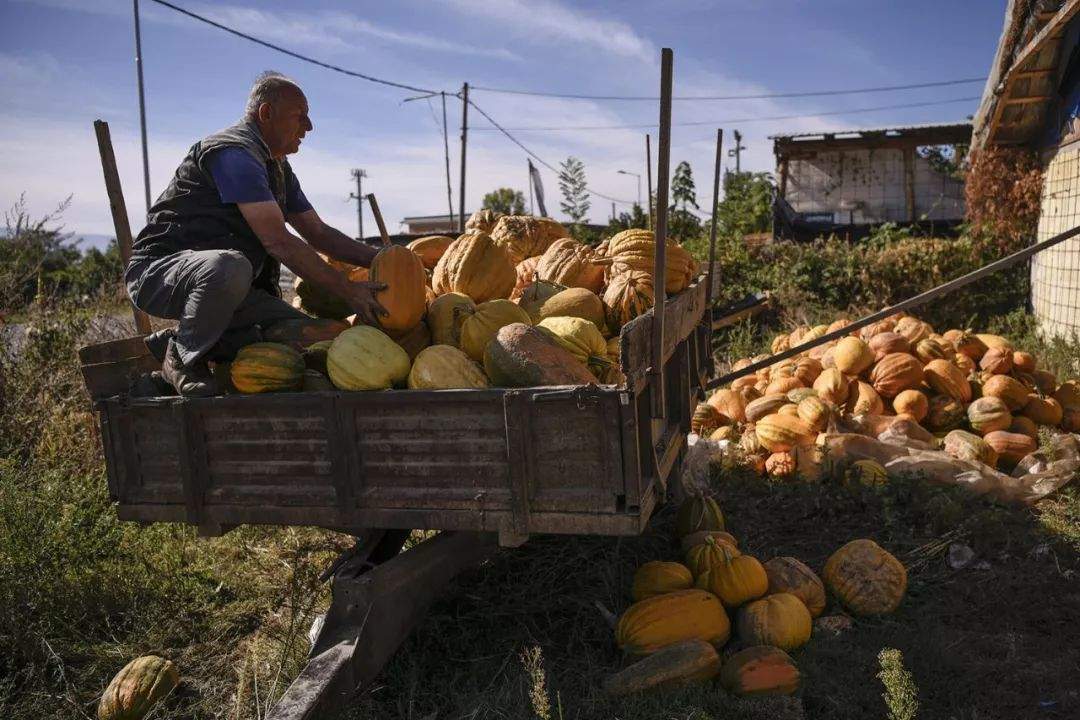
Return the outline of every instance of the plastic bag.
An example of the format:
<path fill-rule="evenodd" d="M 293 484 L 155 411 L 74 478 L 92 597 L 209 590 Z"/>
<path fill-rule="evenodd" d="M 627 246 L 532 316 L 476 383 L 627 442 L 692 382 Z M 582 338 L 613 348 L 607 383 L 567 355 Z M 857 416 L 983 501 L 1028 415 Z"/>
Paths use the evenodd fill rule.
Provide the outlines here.
<path fill-rule="evenodd" d="M 686 495 L 702 493 L 708 491 L 711 472 L 711 466 L 716 462 L 720 461 L 731 446 L 731 442 L 727 440 L 713 441 L 692 433 L 687 436 L 687 449 L 683 459 L 680 475 L 681 495 L 679 487 L 674 490 L 675 500 L 679 503 Z"/>
<path fill-rule="evenodd" d="M 844 433 L 828 435 L 826 439 L 830 459 L 839 462 L 870 459 L 881 463 L 890 474 L 918 474 L 930 481 L 945 485 L 961 486 L 976 494 L 988 496 L 1001 503 L 1030 505 L 1065 486 L 1080 473 L 1080 437 L 1065 433 L 1054 438 L 1048 451 L 1032 453 L 1021 460 L 1011 475 L 1001 472 L 982 463 L 955 458 L 942 451 L 928 448 L 925 442 L 907 437 L 900 433 L 890 433 L 891 428 L 881 434 L 878 439 L 855 434 Z"/>

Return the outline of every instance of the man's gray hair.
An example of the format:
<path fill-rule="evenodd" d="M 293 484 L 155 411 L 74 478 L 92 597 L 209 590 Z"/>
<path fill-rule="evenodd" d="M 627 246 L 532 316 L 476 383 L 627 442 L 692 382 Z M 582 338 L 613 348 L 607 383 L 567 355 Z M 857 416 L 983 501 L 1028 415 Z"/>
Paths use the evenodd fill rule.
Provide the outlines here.
<path fill-rule="evenodd" d="M 258 76 L 250 91 L 245 108 L 245 119 L 256 119 L 259 107 L 264 103 L 274 104 L 280 100 L 283 94 L 296 91 L 302 92 L 297 83 L 279 72 L 273 71 L 265 71 Z"/>

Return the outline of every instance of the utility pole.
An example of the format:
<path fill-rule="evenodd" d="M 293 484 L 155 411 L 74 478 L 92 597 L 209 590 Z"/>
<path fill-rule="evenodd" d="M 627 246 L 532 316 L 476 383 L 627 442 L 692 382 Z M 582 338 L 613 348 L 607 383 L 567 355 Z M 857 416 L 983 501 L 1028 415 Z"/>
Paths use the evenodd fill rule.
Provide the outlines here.
<path fill-rule="evenodd" d="M 350 199 L 355 199 L 357 203 L 359 240 L 363 240 L 364 236 L 363 229 L 363 214 L 362 210 L 363 206 L 364 196 L 362 192 L 362 179 L 368 177 L 364 169 L 353 169 L 350 174 L 356 181 L 357 189 L 355 194 L 350 193 Z"/>
<path fill-rule="evenodd" d="M 151 202 L 148 155 L 147 131 L 146 120 L 142 58 L 141 47 L 141 29 L 139 7 L 139 0 L 133 0 L 134 22 L 138 92 L 144 183 L 145 202 L 147 213 L 149 213 Z"/>
<path fill-rule="evenodd" d="M 741 144 L 742 136 L 738 130 L 734 130 L 733 134 L 735 141 L 735 148 L 729 149 L 728 154 L 729 157 L 734 157 L 736 162 L 736 168 L 735 172 L 738 176 L 741 171 L 741 151 L 747 148 Z"/>
<path fill-rule="evenodd" d="M 462 95 L 463 108 L 462 113 L 461 148 L 460 178 L 458 231 L 463 234 L 465 230 L 465 202 L 466 180 L 466 150 L 467 138 L 468 92 L 469 87 L 467 82 L 463 84 Z"/>

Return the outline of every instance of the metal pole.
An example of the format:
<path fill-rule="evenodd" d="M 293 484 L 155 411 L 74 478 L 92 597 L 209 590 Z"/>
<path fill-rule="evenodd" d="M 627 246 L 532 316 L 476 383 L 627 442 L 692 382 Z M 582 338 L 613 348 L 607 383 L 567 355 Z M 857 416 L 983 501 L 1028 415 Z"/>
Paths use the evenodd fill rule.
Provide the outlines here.
<path fill-rule="evenodd" d="M 459 197 L 459 233 L 464 233 L 465 229 L 465 201 L 466 179 L 466 157 L 467 135 L 467 114 L 469 102 L 468 97 L 468 83 L 463 83 L 462 96 L 463 107 L 462 114 L 461 149 L 460 184 Z"/>
<path fill-rule="evenodd" d="M 640 208 L 641 205 L 641 201 L 640 203 L 641 197 L 640 198 L 641 190 L 641 175 L 637 173 L 636 177 L 637 183 L 637 203 Z"/>
<path fill-rule="evenodd" d="M 647 189 L 648 193 L 648 230 L 654 230 L 654 218 L 652 173 L 651 150 L 651 136 L 647 133 L 645 138 L 646 150 Z"/>
<path fill-rule="evenodd" d="M 139 0 L 133 0 L 137 77 L 143 166 L 145 203 L 147 214 L 149 212 L 151 205 L 146 116 L 141 45 L 141 30 L 139 6 Z"/>
<path fill-rule="evenodd" d="M 449 215 L 449 222 L 448 227 L 452 229 L 454 226 L 454 216 L 451 189 L 451 176 L 448 145 L 448 128 L 446 110 L 446 96 L 445 92 L 441 92 L 443 124 L 444 148 L 444 152 L 446 171 L 446 180 Z"/>
<path fill-rule="evenodd" d="M 707 322 L 706 341 L 706 349 L 708 353 L 708 360 L 709 374 L 712 375 L 715 371 L 715 362 L 712 351 L 712 309 L 714 286 L 714 270 L 716 251 L 717 222 L 720 182 L 722 160 L 723 130 L 718 128 L 717 132 L 713 195 L 711 219 L 709 262 L 707 274 L 706 299 L 706 318 Z"/>
<path fill-rule="evenodd" d="M 663 48 L 661 52 L 661 78 L 657 186 L 654 276 L 654 303 L 652 321 L 652 346 L 650 374 L 650 393 L 652 401 L 652 418 L 664 419 L 666 412 L 663 364 L 664 360 L 664 330 L 665 320 L 667 213 L 669 182 L 673 56 L 671 48 Z"/>
<path fill-rule="evenodd" d="M 352 177 L 357 181 L 357 190 L 356 194 L 350 194 L 350 198 L 357 200 L 358 224 L 359 240 L 363 240 L 364 236 L 363 229 L 363 215 L 362 210 L 364 198 L 362 191 L 362 178 L 367 177 L 366 172 L 362 169 L 353 169 L 351 172 Z"/>
<path fill-rule="evenodd" d="M 529 193 L 529 214 L 534 215 L 533 202 L 533 189 L 531 160 L 527 160 L 527 172 L 528 176 L 527 181 L 527 185 Z"/>

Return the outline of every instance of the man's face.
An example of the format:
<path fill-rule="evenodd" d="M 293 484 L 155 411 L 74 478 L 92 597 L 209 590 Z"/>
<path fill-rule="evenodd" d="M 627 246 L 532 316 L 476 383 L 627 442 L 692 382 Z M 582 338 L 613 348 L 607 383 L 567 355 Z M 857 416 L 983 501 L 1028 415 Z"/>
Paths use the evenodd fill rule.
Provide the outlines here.
<path fill-rule="evenodd" d="M 308 104 L 306 98 L 298 88 L 296 91 L 283 93 L 280 99 L 275 104 L 265 103 L 259 108 L 259 126 L 265 140 L 271 151 L 272 156 L 279 158 L 297 152 L 303 137 L 314 128 L 308 116 Z"/>

